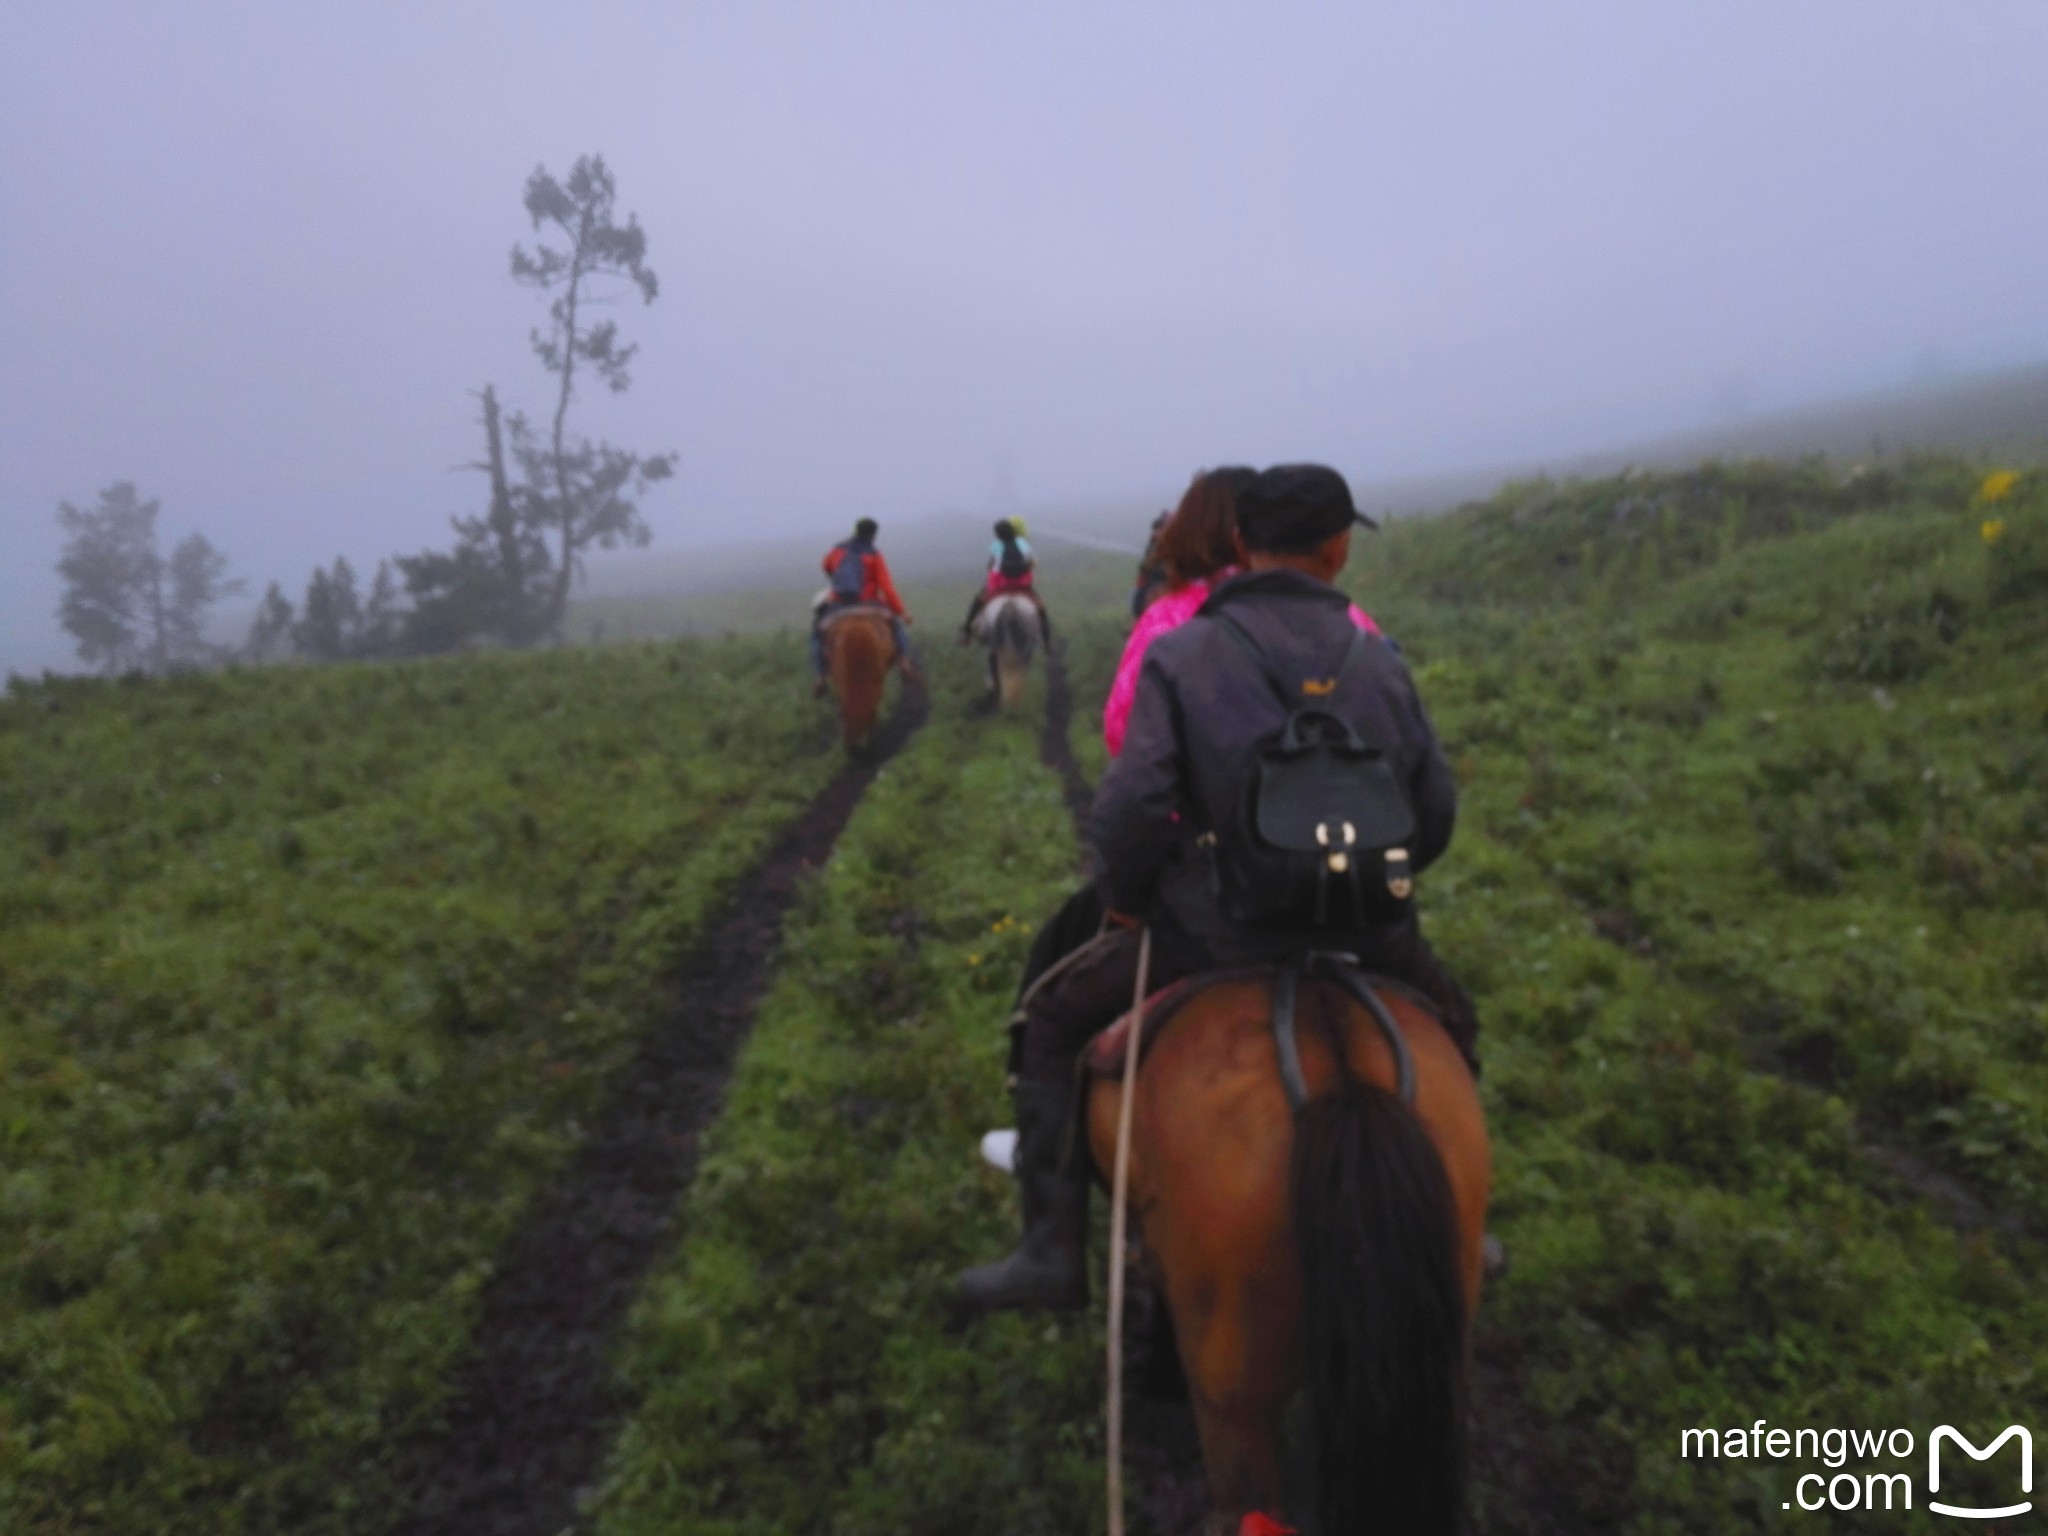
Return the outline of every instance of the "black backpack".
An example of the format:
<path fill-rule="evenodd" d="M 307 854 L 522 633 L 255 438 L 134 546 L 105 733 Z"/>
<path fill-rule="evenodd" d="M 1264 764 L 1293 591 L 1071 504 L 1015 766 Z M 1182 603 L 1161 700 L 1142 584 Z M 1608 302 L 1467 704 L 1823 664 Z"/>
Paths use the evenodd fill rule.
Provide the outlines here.
<path fill-rule="evenodd" d="M 1018 580 L 1032 571 L 1031 559 L 1020 546 L 1015 538 L 1001 540 L 1001 554 L 997 572 L 1004 580 Z"/>
<path fill-rule="evenodd" d="M 1354 629 L 1331 681 L 1300 680 L 1290 689 L 1244 627 L 1225 611 L 1214 615 L 1256 664 L 1290 715 L 1282 728 L 1260 745 L 1232 826 L 1217 831 L 1215 869 L 1217 891 L 1224 916 L 1246 930 L 1348 932 L 1399 924 L 1411 914 L 1413 877 L 1407 847 L 1416 822 L 1408 794 L 1384 750 L 1362 741 L 1350 725 L 1315 700 L 1334 699 L 1363 656 L 1364 637 Z"/>

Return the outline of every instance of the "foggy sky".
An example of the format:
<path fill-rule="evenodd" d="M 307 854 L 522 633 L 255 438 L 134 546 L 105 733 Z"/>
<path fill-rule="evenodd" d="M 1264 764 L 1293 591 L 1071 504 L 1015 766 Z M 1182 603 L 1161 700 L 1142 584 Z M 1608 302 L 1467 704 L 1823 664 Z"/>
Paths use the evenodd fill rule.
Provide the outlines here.
<path fill-rule="evenodd" d="M 196 5 L 6 0 L 0 34 L 0 668 L 74 665 L 55 616 L 56 507 L 126 478 L 163 502 L 165 543 L 204 530 L 257 590 L 344 552 L 365 574 L 379 556 L 447 542 L 446 516 L 482 506 L 475 388 L 544 415 L 550 383 L 525 346 L 542 304 L 506 276 L 528 172 L 601 151 L 648 234 L 662 297 L 615 314 L 641 351 L 629 395 L 584 394 L 576 422 L 633 448 L 680 451 L 680 476 L 646 502 L 658 549 L 846 523 L 960 507 L 1169 500 L 1199 464 L 1318 456 L 1364 482 L 1605 448 L 1726 416 L 2048 356 L 2048 9 L 2035 1 L 1384 6 L 956 5 Z"/>

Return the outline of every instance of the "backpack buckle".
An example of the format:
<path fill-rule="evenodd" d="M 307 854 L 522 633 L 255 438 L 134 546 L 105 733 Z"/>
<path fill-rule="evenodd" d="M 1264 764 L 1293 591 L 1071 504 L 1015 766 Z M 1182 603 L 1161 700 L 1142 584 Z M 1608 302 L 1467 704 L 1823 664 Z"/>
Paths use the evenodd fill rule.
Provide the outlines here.
<path fill-rule="evenodd" d="M 1408 851 L 1404 848 L 1390 848 L 1385 855 L 1385 870 L 1387 891 L 1395 900 L 1406 900 L 1412 895 L 1413 882 Z"/>
<path fill-rule="evenodd" d="M 1349 821 L 1341 823 L 1342 845 L 1327 855 L 1328 868 L 1331 872 L 1341 874 L 1348 872 L 1350 863 L 1348 849 L 1357 842 L 1355 827 Z M 1317 825 L 1316 834 L 1318 845 L 1330 849 L 1332 840 L 1329 822 L 1322 822 Z"/>

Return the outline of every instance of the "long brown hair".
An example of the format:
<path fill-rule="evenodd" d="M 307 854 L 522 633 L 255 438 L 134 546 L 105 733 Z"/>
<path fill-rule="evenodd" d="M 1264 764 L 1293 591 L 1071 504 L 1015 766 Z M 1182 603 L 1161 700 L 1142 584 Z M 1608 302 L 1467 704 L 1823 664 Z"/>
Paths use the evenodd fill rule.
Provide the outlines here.
<path fill-rule="evenodd" d="M 1208 578 L 1235 562 L 1238 552 L 1237 495 L 1256 475 L 1251 468 L 1232 466 L 1200 472 L 1195 476 L 1160 536 L 1157 550 L 1174 590 Z"/>

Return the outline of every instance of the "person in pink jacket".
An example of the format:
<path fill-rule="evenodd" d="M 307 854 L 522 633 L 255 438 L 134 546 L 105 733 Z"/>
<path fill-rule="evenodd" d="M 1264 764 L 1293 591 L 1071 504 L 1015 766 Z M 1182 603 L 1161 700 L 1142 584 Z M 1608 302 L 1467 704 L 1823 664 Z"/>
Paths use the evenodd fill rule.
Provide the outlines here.
<path fill-rule="evenodd" d="M 1105 744 L 1111 756 L 1119 755 L 1146 652 L 1155 640 L 1194 618 L 1216 586 L 1237 572 L 1236 494 L 1255 472 L 1241 468 L 1225 468 L 1197 474 L 1165 528 L 1159 544 L 1159 555 L 1167 570 L 1168 590 L 1146 607 L 1129 636 L 1105 703 L 1103 722 Z M 1349 611 L 1353 624 L 1370 635 L 1382 634 L 1375 622 L 1354 604 Z"/>

